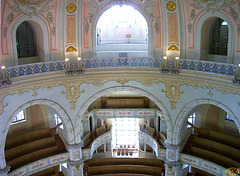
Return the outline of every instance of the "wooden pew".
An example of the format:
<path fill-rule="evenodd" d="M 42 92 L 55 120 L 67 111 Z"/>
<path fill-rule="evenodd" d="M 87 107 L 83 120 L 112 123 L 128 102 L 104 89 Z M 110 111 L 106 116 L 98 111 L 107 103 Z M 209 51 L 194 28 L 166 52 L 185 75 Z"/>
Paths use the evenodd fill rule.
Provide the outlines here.
<path fill-rule="evenodd" d="M 44 129 L 40 129 L 27 132 L 19 134 L 12 136 L 8 136 L 6 140 L 5 149 L 9 149 L 17 146 L 26 143 L 36 140 L 44 138 L 49 137 L 51 136 L 51 132 L 49 128 L 42 128 Z"/>
<path fill-rule="evenodd" d="M 227 145 L 231 146 L 235 148 L 240 148 L 240 138 L 238 137 L 233 136 L 223 133 L 207 129 L 200 128 L 199 133 L 199 137 L 205 138 L 215 141 L 226 144 Z"/>
<path fill-rule="evenodd" d="M 105 158 L 103 159 L 93 159 L 89 160 L 89 167 L 94 166 L 114 165 L 125 165 L 123 164 L 130 165 L 140 165 L 149 166 L 160 167 L 164 167 L 164 162 L 160 160 L 156 159 L 144 158 Z"/>
<path fill-rule="evenodd" d="M 235 148 L 231 146 L 229 146 L 225 144 L 207 139 L 201 138 L 196 136 L 194 140 L 193 145 L 198 147 L 201 148 L 218 153 L 225 156 L 233 159 L 237 161 L 240 161 L 240 150 Z"/>
<path fill-rule="evenodd" d="M 212 151 L 209 151 L 205 149 L 200 148 L 193 146 L 191 146 L 192 154 L 203 159 L 205 159 L 209 161 L 213 162 L 217 164 L 227 168 L 232 167 L 234 167 L 239 168 L 240 166 L 240 162 L 234 161 L 236 160 L 231 159 L 231 156 L 227 157 L 220 154 L 216 153 Z"/>
<path fill-rule="evenodd" d="M 11 166 L 11 171 L 16 169 L 20 167 L 35 161 L 48 157 L 54 155 L 58 153 L 58 146 L 55 146 L 51 147 L 35 151 L 31 153 L 26 154 L 7 162 L 7 164 Z"/>
<path fill-rule="evenodd" d="M 160 176 L 162 172 L 162 168 L 156 167 L 147 166 L 133 165 L 107 165 L 105 166 L 99 166 L 89 167 L 88 170 L 88 174 L 89 176 L 93 175 L 108 174 L 128 173 L 132 174 L 133 173 L 139 174 L 137 173 L 152 175 L 156 176 Z"/>
<path fill-rule="evenodd" d="M 53 135 L 52 137 L 42 138 L 44 139 L 37 140 L 27 143 L 14 147 L 5 151 L 6 160 L 8 161 L 26 154 L 29 153 L 34 152 L 34 151 L 50 147 L 55 145 L 55 138 Z"/>

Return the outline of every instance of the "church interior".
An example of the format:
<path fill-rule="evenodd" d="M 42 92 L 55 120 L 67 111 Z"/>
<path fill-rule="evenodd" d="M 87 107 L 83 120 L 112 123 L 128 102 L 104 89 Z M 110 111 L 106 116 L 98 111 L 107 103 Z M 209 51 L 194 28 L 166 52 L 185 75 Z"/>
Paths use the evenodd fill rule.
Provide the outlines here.
<path fill-rule="evenodd" d="M 240 10 L 240 0 L 78 0 L 1 0 L 0 7 L 1 14 L 0 25 L 1 33 L 0 44 L 0 176 L 6 176 L 206 176 L 240 176 Z"/>

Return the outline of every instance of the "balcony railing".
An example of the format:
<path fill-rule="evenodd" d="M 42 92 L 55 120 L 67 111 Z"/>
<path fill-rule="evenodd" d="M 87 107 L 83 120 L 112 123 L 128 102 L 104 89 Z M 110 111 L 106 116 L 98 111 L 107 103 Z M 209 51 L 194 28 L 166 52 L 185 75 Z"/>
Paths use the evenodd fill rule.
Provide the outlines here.
<path fill-rule="evenodd" d="M 85 71 L 95 69 L 93 70 L 103 69 L 119 69 L 123 68 L 132 69 L 151 69 L 160 70 L 164 64 L 166 68 L 179 69 L 181 74 L 181 70 L 187 70 L 203 72 L 231 76 L 237 74 L 238 70 L 238 65 L 229 64 L 205 61 L 195 60 L 191 60 L 179 59 L 177 64 L 173 61 L 169 61 L 169 60 L 164 63 L 164 59 L 148 58 L 96 58 L 92 59 L 82 59 L 82 65 Z M 56 61 L 36 63 L 24 65 L 20 65 L 6 68 L 6 72 L 9 78 L 13 78 L 43 73 L 55 72 L 64 70 L 66 65 L 65 61 L 59 60 L 61 61 Z M 70 62 L 70 68 L 77 68 L 77 62 Z M 4 76 L 4 70 L 0 70 L 0 80 L 3 80 Z"/>

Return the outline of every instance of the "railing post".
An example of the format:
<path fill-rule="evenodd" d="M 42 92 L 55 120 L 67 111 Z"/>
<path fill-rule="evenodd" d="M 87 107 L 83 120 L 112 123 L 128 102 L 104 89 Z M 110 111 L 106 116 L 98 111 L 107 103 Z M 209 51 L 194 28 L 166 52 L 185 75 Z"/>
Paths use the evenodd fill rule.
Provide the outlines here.
<path fill-rule="evenodd" d="M 183 166 L 180 160 L 180 145 L 175 145 L 167 144 L 166 154 L 165 167 L 165 176 L 182 176 L 183 174 Z"/>
<path fill-rule="evenodd" d="M 68 176 L 83 176 L 83 168 L 84 162 L 82 158 L 82 152 L 83 142 L 82 140 L 79 144 L 71 145 L 70 145 L 67 147 L 69 152 L 69 158 L 67 168 Z"/>
<path fill-rule="evenodd" d="M 7 165 L 5 168 L 1 169 L 0 170 L 0 175 L 3 176 L 8 176 L 8 172 L 10 171 L 10 166 Z"/>

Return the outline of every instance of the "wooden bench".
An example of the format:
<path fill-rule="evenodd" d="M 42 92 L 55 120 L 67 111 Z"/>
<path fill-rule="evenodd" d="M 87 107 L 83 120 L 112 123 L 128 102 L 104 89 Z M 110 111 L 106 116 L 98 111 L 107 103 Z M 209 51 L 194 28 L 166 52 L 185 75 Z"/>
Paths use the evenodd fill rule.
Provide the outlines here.
<path fill-rule="evenodd" d="M 217 164 L 227 168 L 232 167 L 240 168 L 238 167 L 240 167 L 240 163 L 232 159 L 231 160 L 231 156 L 227 157 L 220 154 L 216 153 L 215 152 L 200 148 L 193 146 L 191 146 L 192 154 L 203 159 L 205 159 L 209 161 L 213 162 Z"/>
<path fill-rule="evenodd" d="M 194 139 L 193 145 L 198 147 L 201 148 L 218 153 L 225 156 L 233 159 L 237 161 L 240 161 L 240 150 L 235 148 L 231 146 L 229 146 L 225 144 L 207 139 L 201 138 L 196 136 Z"/>
<path fill-rule="evenodd" d="M 54 146 L 52 147 L 51 147 L 35 151 L 31 153 L 26 154 L 12 160 L 8 161 L 7 160 L 7 164 L 11 166 L 11 171 L 35 161 L 51 156 L 56 154 L 59 153 L 58 150 L 58 146 Z"/>
<path fill-rule="evenodd" d="M 50 137 L 45 138 L 38 140 L 37 140 L 27 143 L 14 147 L 5 151 L 6 160 L 8 161 L 26 154 L 29 153 L 34 152 L 34 151 L 50 147 L 54 146 L 56 144 L 54 135 Z"/>
<path fill-rule="evenodd" d="M 103 159 L 92 159 L 88 162 L 90 167 L 92 166 L 96 166 L 113 165 L 125 165 L 123 164 L 130 165 L 138 165 L 149 166 L 160 167 L 164 167 L 164 161 L 156 159 L 144 158 L 105 158 Z"/>
<path fill-rule="evenodd" d="M 89 167 L 88 170 L 88 174 L 89 176 L 93 175 L 108 174 L 126 173 L 130 173 L 130 174 L 134 173 L 139 174 L 145 174 L 149 175 L 160 176 L 162 172 L 162 168 L 156 167 L 147 166 L 133 165 L 107 165 L 105 166 L 99 166 Z"/>
<path fill-rule="evenodd" d="M 6 140 L 5 149 L 9 149 L 17 146 L 26 143 L 36 140 L 44 138 L 49 137 L 51 136 L 51 132 L 49 128 L 44 128 L 42 129 L 41 129 L 30 131 L 23 133 L 12 136 L 8 136 Z"/>
<path fill-rule="evenodd" d="M 205 138 L 215 141 L 231 146 L 235 148 L 240 148 L 240 138 L 233 136 L 223 133 L 207 129 L 200 128 L 199 133 L 199 137 Z"/>

